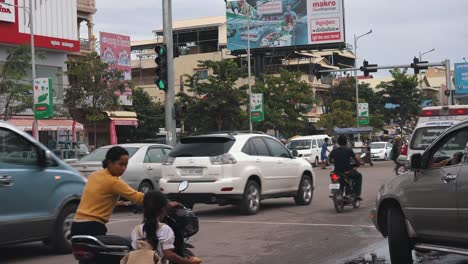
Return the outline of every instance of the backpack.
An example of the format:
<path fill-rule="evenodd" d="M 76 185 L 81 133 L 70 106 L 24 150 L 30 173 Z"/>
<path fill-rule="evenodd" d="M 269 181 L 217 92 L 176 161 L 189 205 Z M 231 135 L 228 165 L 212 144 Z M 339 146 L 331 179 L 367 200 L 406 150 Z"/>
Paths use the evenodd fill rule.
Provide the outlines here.
<path fill-rule="evenodd" d="M 137 249 L 127 254 L 120 262 L 120 264 L 162 264 L 167 262 L 163 260 L 147 241 L 139 240 L 137 243 Z M 141 231 L 137 228 L 140 237 L 142 237 Z M 158 229 L 163 225 L 159 222 Z"/>

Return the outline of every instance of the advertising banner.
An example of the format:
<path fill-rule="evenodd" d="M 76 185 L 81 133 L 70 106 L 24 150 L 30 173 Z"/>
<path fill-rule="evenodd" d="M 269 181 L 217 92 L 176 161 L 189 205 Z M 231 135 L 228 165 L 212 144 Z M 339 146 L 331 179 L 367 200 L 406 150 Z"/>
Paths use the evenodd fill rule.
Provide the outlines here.
<path fill-rule="evenodd" d="M 34 81 L 33 97 L 34 99 L 34 115 L 36 119 L 48 119 L 53 118 L 54 114 L 53 109 L 53 97 L 52 92 L 53 94 L 52 79 L 50 78 L 36 78 Z"/>
<path fill-rule="evenodd" d="M 260 122 L 264 121 L 264 111 L 263 98 L 263 94 L 252 94 L 251 97 L 251 101 L 250 106 L 251 106 L 250 110 L 251 114 L 251 118 L 252 122 Z"/>
<path fill-rule="evenodd" d="M 368 103 L 359 103 L 358 106 L 358 115 L 359 125 L 369 125 L 369 107 Z"/>
<path fill-rule="evenodd" d="M 455 68 L 455 94 L 468 94 L 468 63 L 456 63 L 454 64 Z"/>
<path fill-rule="evenodd" d="M 343 0 L 232 0 L 227 0 L 226 5 L 227 28 L 228 50 L 238 50 L 247 48 L 247 41 L 249 40 L 252 48 L 282 47 L 312 45 L 334 43 L 345 43 Z"/>
<path fill-rule="evenodd" d="M 131 80 L 131 56 L 130 37 L 128 36 L 121 35 L 103 32 L 100 32 L 100 52 L 101 60 L 106 63 L 109 64 L 111 69 L 122 71 L 124 80 Z M 126 89 L 124 93 L 116 93 L 120 100 L 120 105 L 132 105 L 131 97 L 132 93 L 131 89 Z"/>
<path fill-rule="evenodd" d="M 14 23 L 15 21 L 15 7 L 14 9 L 15 4 L 14 0 L 0 0 L 0 21 L 10 22 Z"/>

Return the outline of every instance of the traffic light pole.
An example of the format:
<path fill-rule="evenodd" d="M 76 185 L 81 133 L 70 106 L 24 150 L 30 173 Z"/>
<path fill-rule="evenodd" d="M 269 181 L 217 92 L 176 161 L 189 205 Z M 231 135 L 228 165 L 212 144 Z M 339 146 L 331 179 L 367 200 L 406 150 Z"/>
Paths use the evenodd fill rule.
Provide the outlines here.
<path fill-rule="evenodd" d="M 164 41 L 167 47 L 167 82 L 168 86 L 165 92 L 165 118 L 166 140 L 168 145 L 175 146 L 177 142 L 175 114 L 174 109 L 175 98 L 174 83 L 174 55 L 173 42 L 172 19 L 172 0 L 163 0 L 163 35 Z"/>

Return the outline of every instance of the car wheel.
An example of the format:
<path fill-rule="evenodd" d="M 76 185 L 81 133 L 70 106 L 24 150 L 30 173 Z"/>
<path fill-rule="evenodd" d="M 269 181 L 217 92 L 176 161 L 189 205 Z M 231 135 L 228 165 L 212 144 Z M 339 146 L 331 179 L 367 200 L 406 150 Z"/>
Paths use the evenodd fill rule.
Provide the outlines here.
<path fill-rule="evenodd" d="M 64 207 L 58 217 L 55 223 L 54 230 L 52 237 L 51 244 L 55 252 L 63 254 L 67 254 L 71 252 L 71 243 L 69 237 L 71 231 L 71 227 L 74 219 L 77 206 L 76 204 L 69 204 Z"/>
<path fill-rule="evenodd" d="M 253 215 L 257 213 L 259 211 L 260 207 L 260 197 L 261 193 L 260 190 L 258 183 L 254 181 L 248 181 L 244 191 L 243 198 L 240 204 L 240 210 L 241 214 L 248 215 Z"/>
<path fill-rule="evenodd" d="M 319 161 L 318 157 L 316 157 L 313 165 L 314 167 L 318 167 L 319 165 Z"/>
<path fill-rule="evenodd" d="M 311 203 L 313 196 L 313 188 L 311 179 L 306 175 L 303 175 L 300 183 L 295 197 L 294 198 L 296 205 L 308 205 Z"/>
<path fill-rule="evenodd" d="M 153 190 L 154 189 L 152 185 L 148 182 L 144 181 L 139 185 L 138 190 L 140 192 L 145 193 Z"/>
<path fill-rule="evenodd" d="M 391 263 L 397 263 L 402 264 L 413 263 L 412 256 L 412 249 L 410 239 L 407 230 L 404 216 L 402 212 L 399 208 L 395 207 L 391 207 L 388 211 L 388 240 L 389 248 Z"/>

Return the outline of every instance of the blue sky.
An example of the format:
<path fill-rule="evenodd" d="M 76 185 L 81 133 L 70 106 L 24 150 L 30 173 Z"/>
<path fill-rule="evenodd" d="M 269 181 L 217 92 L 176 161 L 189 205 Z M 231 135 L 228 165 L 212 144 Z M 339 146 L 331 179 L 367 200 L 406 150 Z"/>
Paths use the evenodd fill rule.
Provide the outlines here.
<path fill-rule="evenodd" d="M 462 62 L 463 57 L 468 58 L 468 15 L 468 1 L 464 0 L 345 0 L 346 42 L 352 44 L 354 34 L 359 35 L 372 29 L 373 33 L 359 40 L 358 47 L 359 65 L 363 59 L 381 65 L 409 64 L 414 56 L 434 48 L 435 51 L 425 55 L 423 59 L 432 62 L 438 62 L 449 58 L 453 62 Z M 130 35 L 133 40 L 152 39 L 152 29 L 161 28 L 162 14 L 161 0 L 134 0 L 131 4 L 117 5 L 122 1 L 110 0 L 96 0 L 98 11 L 95 17 L 95 32 L 96 36 L 100 30 L 119 34 Z M 201 17 L 224 15 L 225 9 L 223 0 L 173 0 L 173 19 L 176 20 Z M 377 75 L 386 74 L 381 72 Z"/>

